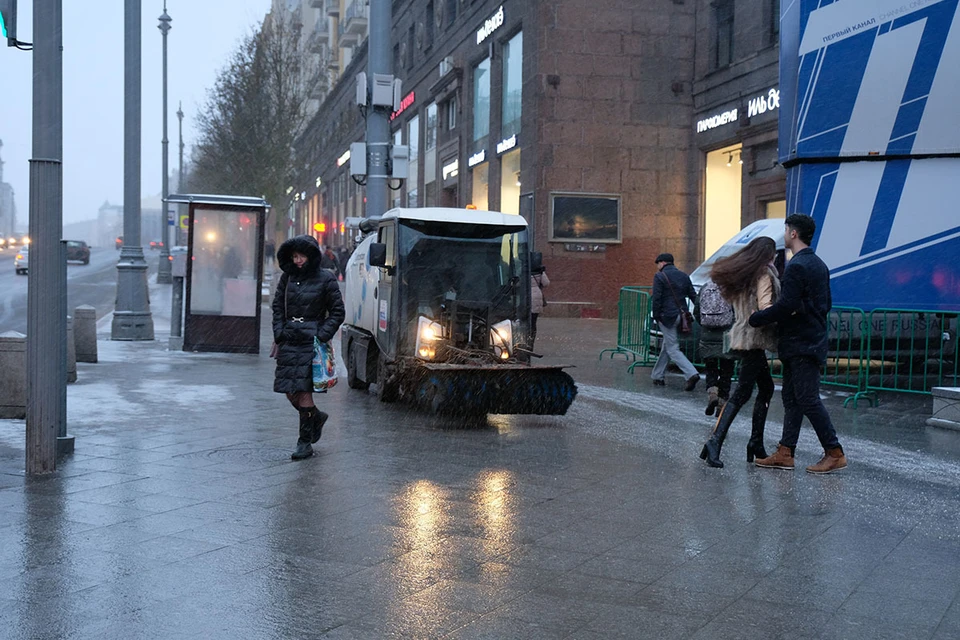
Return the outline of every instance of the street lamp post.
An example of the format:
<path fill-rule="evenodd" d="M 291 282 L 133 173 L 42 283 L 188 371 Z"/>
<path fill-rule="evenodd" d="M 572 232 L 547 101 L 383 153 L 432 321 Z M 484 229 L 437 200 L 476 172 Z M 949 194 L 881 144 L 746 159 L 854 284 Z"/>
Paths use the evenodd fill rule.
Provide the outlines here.
<path fill-rule="evenodd" d="M 117 296 L 111 331 L 112 340 L 154 340 L 154 328 L 149 302 L 147 283 L 147 267 L 141 243 L 141 69 L 141 0 L 125 0 L 124 7 L 124 231 L 124 240 L 117 266 L 118 275 Z"/>
<path fill-rule="evenodd" d="M 161 246 L 157 278 L 157 284 L 172 284 L 170 253 L 169 255 L 169 235 L 168 206 L 166 200 L 169 194 L 168 161 L 168 128 L 167 105 L 168 101 L 167 90 L 167 35 L 171 28 L 172 19 L 167 13 L 165 1 L 163 13 L 159 18 L 160 23 L 158 27 L 162 34 L 162 168 L 161 227 Z"/>
<path fill-rule="evenodd" d="M 182 347 L 182 314 L 183 292 L 183 276 L 172 277 L 171 316 L 171 349 L 178 343 L 178 348 Z M 183 153 L 184 147 L 182 131 L 182 126 L 184 114 L 182 110 L 182 103 L 180 103 L 176 114 L 179 122 L 179 153 L 178 182 L 177 187 L 178 193 L 183 193 Z M 179 238 L 180 230 L 179 224 L 174 227 L 174 236 Z M 177 205 L 178 218 L 177 222 L 179 223 L 179 214 L 182 209 L 182 204 Z"/>

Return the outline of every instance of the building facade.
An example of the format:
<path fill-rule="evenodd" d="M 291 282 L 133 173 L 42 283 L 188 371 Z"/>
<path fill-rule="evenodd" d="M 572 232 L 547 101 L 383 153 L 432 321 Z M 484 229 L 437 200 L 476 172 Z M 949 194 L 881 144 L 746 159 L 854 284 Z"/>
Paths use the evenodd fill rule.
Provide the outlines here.
<path fill-rule="evenodd" d="M 709 166 L 715 152 L 739 144 L 758 156 L 743 172 L 762 168 L 764 145 L 772 142 L 776 160 L 776 132 L 763 119 L 777 116 L 768 108 L 744 130 L 714 127 L 698 135 L 698 121 L 717 108 L 752 97 L 752 85 L 776 88 L 776 47 L 766 42 L 752 57 L 773 60 L 772 68 L 757 61 L 713 64 L 701 40 L 714 34 L 714 7 L 708 1 L 606 0 L 393 0 L 394 74 L 403 81 L 403 101 L 391 120 L 394 143 L 410 147 L 410 178 L 394 186 L 390 200 L 394 206 L 473 206 L 526 217 L 536 250 L 542 252 L 551 278 L 550 313 L 615 315 L 620 286 L 651 283 L 656 254 L 670 250 L 682 268 L 693 269 L 708 253 L 719 208 L 707 206 L 707 195 L 716 195 Z M 342 225 L 346 217 L 364 215 L 364 188 L 349 177 L 349 144 L 364 140 L 364 122 L 355 103 L 355 75 L 366 70 L 366 43 L 360 44 L 298 142 L 309 161 L 298 183 L 289 187 L 294 201 L 290 223 L 295 231 L 320 233 L 323 244 L 348 244 Z M 775 167 L 739 184 L 766 206 L 778 188 L 782 199 L 782 178 Z M 764 0 L 742 0 L 736 10 L 755 13 Z M 349 5 L 338 27 L 351 29 Z M 735 28 L 748 30 L 746 17 Z M 763 180 L 777 180 L 776 189 Z M 772 72 L 774 85 L 764 75 Z"/>
<path fill-rule="evenodd" d="M 16 206 L 13 187 L 8 183 L 4 182 L 3 169 L 4 163 L 0 155 L 0 237 L 6 241 L 16 236 L 17 227 L 16 214 Z M 2 151 L 3 142 L 0 139 L 0 151 Z"/>

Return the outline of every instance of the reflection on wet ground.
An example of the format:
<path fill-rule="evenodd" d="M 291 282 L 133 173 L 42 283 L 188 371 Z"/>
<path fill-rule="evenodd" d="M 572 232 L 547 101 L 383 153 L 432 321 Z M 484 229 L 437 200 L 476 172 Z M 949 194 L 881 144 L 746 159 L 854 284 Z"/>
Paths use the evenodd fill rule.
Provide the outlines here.
<path fill-rule="evenodd" d="M 389 638 L 960 638 L 960 501 L 956 435 L 923 428 L 920 408 L 889 402 L 878 410 L 844 411 L 828 397 L 852 463 L 846 473 L 818 478 L 801 471 L 820 454 L 814 437 L 805 430 L 798 449 L 798 472 L 761 471 L 743 462 L 749 425 L 737 421 L 724 448 L 725 469 L 708 469 L 695 455 L 712 424 L 702 415 L 702 395 L 680 392 L 678 375 L 665 389 L 652 389 L 644 369 L 629 377 L 622 362 L 595 361 L 605 326 L 541 319 L 542 349 L 550 360 L 573 363 L 581 393 L 567 417 L 490 416 L 481 424 L 463 424 L 377 403 L 375 395 L 338 389 L 317 401 L 332 416 L 314 458 L 295 464 L 288 457 L 296 436 L 296 414 L 270 388 L 272 368 L 266 357 L 195 355 L 163 351 L 155 344 L 101 343 L 101 365 L 85 365 L 70 392 L 70 426 L 78 447 L 53 478 L 25 479 L 22 474 L 22 422 L 0 421 L 0 633 L 3 638 Z M 779 416 L 771 413 L 766 444 L 777 441 Z M 149 361 L 149 381 L 138 374 Z"/>

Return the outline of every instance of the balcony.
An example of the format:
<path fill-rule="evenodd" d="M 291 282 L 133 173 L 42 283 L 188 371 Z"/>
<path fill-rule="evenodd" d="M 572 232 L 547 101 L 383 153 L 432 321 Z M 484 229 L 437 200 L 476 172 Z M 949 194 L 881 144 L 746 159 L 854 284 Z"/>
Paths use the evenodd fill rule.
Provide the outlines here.
<path fill-rule="evenodd" d="M 326 10 L 328 17 L 339 18 L 339 13 L 340 5 L 339 0 L 325 0 Z"/>
<path fill-rule="evenodd" d="M 360 41 L 366 36 L 368 27 L 368 20 L 366 0 L 352 0 L 346 9 L 344 18 L 341 22 L 345 25 L 345 30 L 350 33 L 354 34 Z"/>
<path fill-rule="evenodd" d="M 308 42 L 309 50 L 314 53 L 322 54 L 330 42 L 330 32 L 328 24 L 328 19 L 325 17 L 321 17 L 316 22 L 314 29 L 310 34 Z"/>
<path fill-rule="evenodd" d="M 360 38 L 355 34 L 346 30 L 346 23 L 340 22 L 338 29 L 338 47 L 343 48 L 354 47 L 360 43 Z"/>

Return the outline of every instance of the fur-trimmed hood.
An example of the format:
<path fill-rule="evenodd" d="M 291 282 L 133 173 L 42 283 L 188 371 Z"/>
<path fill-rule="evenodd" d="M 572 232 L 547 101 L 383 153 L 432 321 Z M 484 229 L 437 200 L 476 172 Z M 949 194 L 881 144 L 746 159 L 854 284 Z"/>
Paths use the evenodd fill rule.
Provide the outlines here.
<path fill-rule="evenodd" d="M 316 238 L 308 235 L 300 235 L 283 242 L 277 252 L 278 265 L 283 272 L 295 276 L 306 276 L 315 272 L 320 268 L 321 252 L 319 244 Z M 302 269 L 298 269 L 292 258 L 294 251 L 307 256 L 308 261 Z"/>

